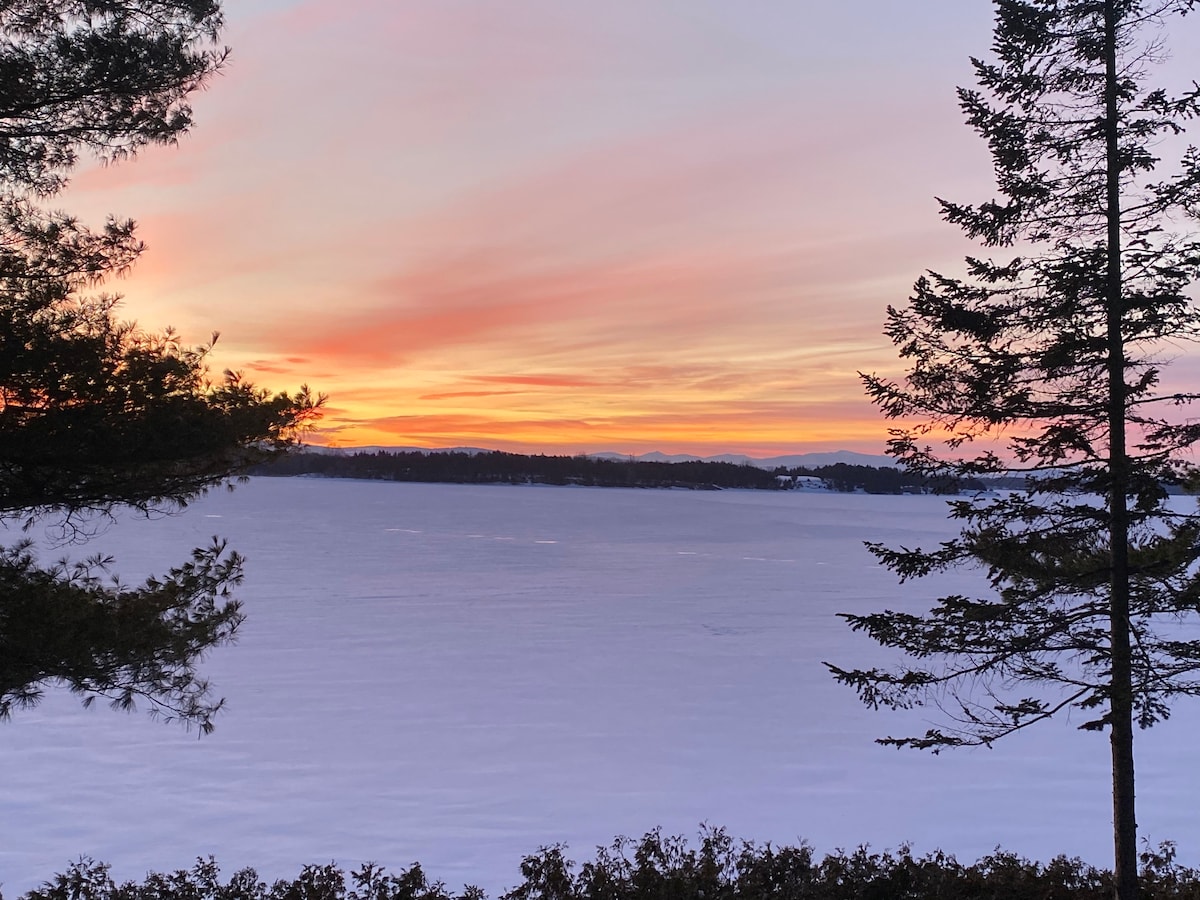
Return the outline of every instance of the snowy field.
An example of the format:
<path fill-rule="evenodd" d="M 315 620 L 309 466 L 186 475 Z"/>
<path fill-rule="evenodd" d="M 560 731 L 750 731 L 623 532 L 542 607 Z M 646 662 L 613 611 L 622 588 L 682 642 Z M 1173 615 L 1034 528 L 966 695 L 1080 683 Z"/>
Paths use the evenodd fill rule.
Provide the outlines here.
<path fill-rule="evenodd" d="M 577 861 L 618 834 L 638 836 L 653 826 L 694 836 L 703 821 L 758 842 L 811 842 L 820 852 L 867 843 L 880 850 L 910 841 L 918 853 L 940 847 L 969 862 L 999 845 L 1040 860 L 1064 852 L 1106 865 L 1110 848 L 1106 739 L 1051 722 L 989 750 L 950 751 L 937 757 L 873 745 L 873 737 L 925 728 L 924 719 L 868 711 L 820 665 L 885 661 L 877 647 L 845 629 L 835 612 L 920 607 L 940 586 L 898 587 L 860 546 L 865 538 L 913 546 L 950 534 L 937 498 L 788 493 L 651 491 L 258 479 L 231 494 L 217 491 L 175 518 L 119 523 L 84 549 L 112 552 L 126 581 L 166 568 L 218 532 L 248 557 L 248 577 L 240 594 L 249 617 L 237 646 L 216 652 L 205 667 L 228 705 L 211 737 L 100 707 L 87 711 L 61 693 L 0 727 L 0 891 L 11 900 L 82 855 L 110 862 L 118 879 L 187 866 L 199 855 L 215 854 L 225 874 L 252 865 L 266 878 L 295 875 L 304 863 L 377 861 L 395 869 L 419 860 L 432 877 L 495 891 L 519 882 L 519 859 L 543 845 L 564 841 Z M 1182 862 L 1200 863 L 1198 709 L 1185 705 L 1169 723 L 1139 736 L 1139 821 L 1145 839 L 1178 841 Z"/>

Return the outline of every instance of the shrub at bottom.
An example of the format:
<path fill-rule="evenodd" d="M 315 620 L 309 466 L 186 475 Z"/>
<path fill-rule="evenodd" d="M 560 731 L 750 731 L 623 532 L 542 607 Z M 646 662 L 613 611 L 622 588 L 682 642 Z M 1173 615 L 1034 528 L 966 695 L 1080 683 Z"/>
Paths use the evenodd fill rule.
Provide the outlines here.
<path fill-rule="evenodd" d="M 665 836 L 657 829 L 636 840 L 620 837 L 580 866 L 567 857 L 564 845 L 544 847 L 520 862 L 521 882 L 496 900 L 969 900 L 1110 900 L 1113 889 L 1111 873 L 1062 855 L 1043 865 L 1000 850 L 968 866 L 939 851 L 916 858 L 908 846 L 876 854 L 863 846 L 851 852 L 838 850 L 817 861 L 809 845 L 777 846 L 733 840 L 722 829 L 704 828 L 695 847 L 682 836 Z M 242 869 L 223 882 L 215 860 L 200 858 L 190 870 L 149 874 L 142 882 L 115 883 L 106 864 L 83 858 L 20 900 L 487 900 L 484 891 L 471 885 L 451 892 L 442 881 L 430 881 L 418 863 L 394 875 L 370 862 L 347 874 L 335 865 L 305 866 L 296 878 L 266 883 L 251 869 Z M 1141 896 L 1146 900 L 1200 900 L 1200 872 L 1177 863 L 1173 843 L 1141 854 Z"/>

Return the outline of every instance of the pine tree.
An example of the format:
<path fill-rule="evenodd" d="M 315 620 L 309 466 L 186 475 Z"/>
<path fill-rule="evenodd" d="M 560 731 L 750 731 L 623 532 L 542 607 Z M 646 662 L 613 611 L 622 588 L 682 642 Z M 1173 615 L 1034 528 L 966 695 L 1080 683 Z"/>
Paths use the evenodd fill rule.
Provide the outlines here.
<path fill-rule="evenodd" d="M 1192 221 L 1200 208 L 1200 153 L 1188 147 L 1164 173 L 1158 153 L 1179 143 L 1185 121 L 1200 113 L 1200 86 L 1176 95 L 1146 83 L 1164 57 L 1164 26 L 1191 11 L 1195 0 L 996 0 L 993 61 L 973 60 L 978 87 L 958 91 L 967 121 L 989 144 L 1000 198 L 972 206 L 940 201 L 943 217 L 986 248 L 1007 251 L 1001 259 L 969 257 L 962 277 L 930 273 L 918 280 L 906 308 L 889 308 L 886 332 L 909 367 L 903 381 L 864 375 L 867 392 L 895 425 L 888 449 L 909 469 L 930 477 L 1025 472 L 1025 490 L 951 501 L 949 515 L 961 525 L 959 535 L 933 549 L 869 547 L 903 582 L 967 564 L 983 568 L 992 592 L 984 597 L 946 596 L 924 616 L 898 612 L 844 616 L 852 628 L 911 657 L 896 670 L 829 668 L 872 708 L 935 704 L 947 722 L 919 737 L 885 738 L 882 744 L 933 749 L 991 742 L 1068 710 L 1084 711 L 1084 729 L 1109 732 L 1112 756 L 1116 896 L 1133 900 L 1137 890 L 1133 733 L 1168 718 L 1173 699 L 1200 693 L 1200 644 L 1186 627 L 1200 619 L 1200 518 L 1168 500 L 1168 490 L 1194 482 L 1195 470 L 1182 453 L 1200 438 L 1200 427 L 1185 416 L 1195 394 L 1168 386 L 1163 360 L 1200 335 L 1200 318 L 1186 291 L 1200 273 L 1200 247 Z"/>
<path fill-rule="evenodd" d="M 129 157 L 148 145 L 174 143 L 192 124 L 187 97 L 217 73 L 228 52 L 215 43 L 223 20 L 216 0 L 15 0 L 0 4 L 0 518 L 29 523 L 50 515 L 81 537 L 81 523 L 122 506 L 144 510 L 174 508 L 251 465 L 285 451 L 320 402 L 307 393 L 270 395 L 230 372 L 214 379 L 205 365 L 210 345 L 190 348 L 171 332 L 153 334 L 117 318 L 118 297 L 96 292 L 104 278 L 128 269 L 143 250 L 132 222 L 112 218 L 98 231 L 43 205 L 64 187 L 82 152 L 109 162 Z M 129 588 L 106 577 L 109 559 L 39 565 L 28 541 L 0 551 L 0 719 L 38 702 L 46 685 L 63 684 L 90 702 L 101 697 L 124 709 L 143 699 L 153 712 L 208 728 L 219 705 L 195 668 L 207 649 L 232 639 L 243 616 L 229 591 L 241 578 L 242 560 L 217 540 L 166 575 Z"/>

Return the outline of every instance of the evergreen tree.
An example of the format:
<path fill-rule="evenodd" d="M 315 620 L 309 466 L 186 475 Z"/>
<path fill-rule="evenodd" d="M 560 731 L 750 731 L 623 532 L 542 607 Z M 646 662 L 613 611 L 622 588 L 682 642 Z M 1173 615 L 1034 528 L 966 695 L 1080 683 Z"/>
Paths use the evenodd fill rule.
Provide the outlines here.
<path fill-rule="evenodd" d="M 81 151 L 108 161 L 130 156 L 143 146 L 173 143 L 192 123 L 187 98 L 221 67 L 227 52 L 215 43 L 222 21 L 217 0 L 16 0 L 0 4 L 0 515 L 12 522 L 55 515 L 79 537 L 86 518 L 124 505 L 144 510 L 177 507 L 209 487 L 287 448 L 318 403 L 307 393 L 270 395 L 231 373 L 212 379 L 205 366 L 209 346 L 187 347 L 172 333 L 153 334 L 116 319 L 117 297 L 93 292 L 106 277 L 127 270 L 142 250 L 132 222 L 111 219 L 97 231 L 41 205 L 64 187 Z M 209 648 L 232 639 L 242 615 L 228 593 L 241 577 L 241 559 L 217 541 L 165 575 L 131 588 L 104 578 L 109 560 L 39 565 L 27 541 L 0 551 L 0 720 L 38 701 L 46 684 L 64 684 L 89 702 L 100 697 L 126 709 L 142 698 L 152 711 L 209 729 L 217 707 L 195 665 Z"/>
<path fill-rule="evenodd" d="M 982 567 L 994 592 L 986 597 L 946 596 L 926 616 L 895 612 L 845 616 L 851 627 L 912 659 L 895 670 L 829 668 L 872 708 L 937 704 L 948 723 L 919 737 L 885 738 L 882 743 L 931 749 L 992 742 L 1066 710 L 1084 711 L 1084 729 L 1109 732 L 1112 757 L 1116 896 L 1133 900 L 1137 888 L 1133 732 L 1167 718 L 1174 698 L 1200 693 L 1200 646 L 1186 626 L 1200 617 L 1200 519 L 1169 504 L 1166 489 L 1195 477 L 1182 455 L 1200 436 L 1181 408 L 1197 396 L 1166 386 L 1162 360 L 1200 332 L 1200 321 L 1186 291 L 1200 272 L 1200 242 L 1186 229 L 1200 206 L 1200 153 L 1190 148 L 1163 174 L 1158 153 L 1175 145 L 1184 121 L 1200 113 L 1200 86 L 1175 96 L 1146 82 L 1163 56 L 1164 25 L 1192 10 L 1195 0 L 996 0 L 993 61 L 973 60 L 978 87 L 958 91 L 968 122 L 988 143 L 1001 199 L 970 206 L 941 201 L 943 217 L 987 248 L 1011 248 L 1002 259 L 968 258 L 963 278 L 931 273 L 917 282 L 907 307 L 888 309 L 887 332 L 910 367 L 903 381 L 865 375 L 868 393 L 896 425 L 889 449 L 908 469 L 931 476 L 1026 472 L 1025 489 L 1012 494 L 951 501 L 960 534 L 934 549 L 869 548 L 904 581 L 964 564 Z"/>

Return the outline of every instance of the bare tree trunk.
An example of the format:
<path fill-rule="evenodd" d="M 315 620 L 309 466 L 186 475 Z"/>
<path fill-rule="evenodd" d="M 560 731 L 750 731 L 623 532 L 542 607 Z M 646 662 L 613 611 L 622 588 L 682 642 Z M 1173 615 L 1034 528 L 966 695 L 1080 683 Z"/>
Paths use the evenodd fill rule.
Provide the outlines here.
<path fill-rule="evenodd" d="M 1107 173 L 1107 260 L 1106 297 L 1108 342 L 1110 507 L 1109 535 L 1111 552 L 1110 621 L 1111 658 L 1109 723 L 1112 760 L 1114 857 L 1115 900 L 1136 900 L 1138 889 L 1133 738 L 1133 711 L 1130 634 L 1129 527 L 1127 500 L 1129 478 L 1126 440 L 1126 402 L 1121 241 L 1121 182 L 1117 85 L 1117 26 L 1114 0 L 1104 0 L 1106 73 L 1105 84 Z"/>

